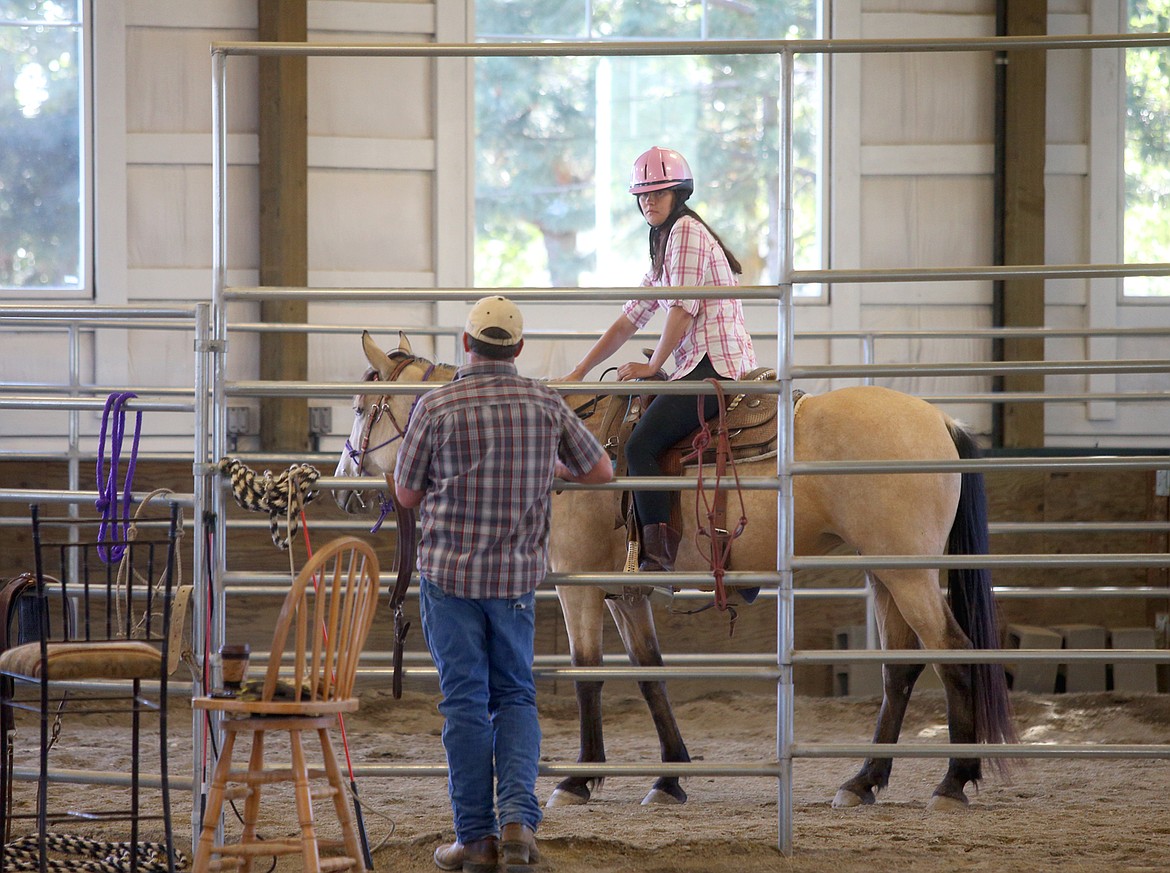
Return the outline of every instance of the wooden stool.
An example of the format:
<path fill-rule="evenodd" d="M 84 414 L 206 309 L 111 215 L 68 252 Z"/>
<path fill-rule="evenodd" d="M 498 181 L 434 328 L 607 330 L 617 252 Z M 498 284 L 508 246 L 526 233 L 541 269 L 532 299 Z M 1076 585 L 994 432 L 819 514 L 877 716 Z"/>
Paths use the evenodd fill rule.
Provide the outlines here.
<path fill-rule="evenodd" d="M 360 702 L 352 695 L 357 663 L 376 609 L 379 568 L 373 548 L 355 537 L 341 537 L 320 549 L 299 573 L 278 618 L 263 689 L 257 696 L 246 691 L 235 697 L 199 697 L 192 702 L 195 708 L 223 713 L 223 746 L 213 775 L 193 865 L 195 873 L 234 868 L 250 872 L 254 857 L 301 854 L 306 873 L 328 873 L 345 870 L 367 870 L 348 795 L 328 733 L 340 713 L 357 711 Z M 257 830 L 263 786 L 293 783 L 301 839 L 260 839 Z M 344 855 L 322 858 L 312 808 L 313 799 L 330 797 L 342 829 Z M 238 842 L 216 845 L 215 836 L 226 798 L 244 800 L 242 832 Z M 289 767 L 273 768 L 265 762 L 265 738 L 272 731 L 288 732 L 292 759 Z M 311 769 L 306 762 L 302 733 L 315 730 L 321 749 L 324 771 Z M 247 769 L 232 769 L 232 757 L 237 736 L 246 733 L 253 737 Z M 294 633 L 292 683 L 278 678 L 290 629 Z M 314 791 L 313 780 L 325 785 Z"/>

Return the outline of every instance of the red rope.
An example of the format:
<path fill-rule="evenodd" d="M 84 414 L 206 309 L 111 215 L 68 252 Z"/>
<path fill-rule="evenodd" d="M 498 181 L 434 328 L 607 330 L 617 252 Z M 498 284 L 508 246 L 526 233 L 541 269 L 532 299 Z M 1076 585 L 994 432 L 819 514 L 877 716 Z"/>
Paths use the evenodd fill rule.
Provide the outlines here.
<path fill-rule="evenodd" d="M 696 488 L 696 546 L 703 555 L 699 536 L 707 536 L 710 542 L 710 552 L 706 556 L 711 566 L 714 582 L 714 604 L 721 611 L 728 609 L 727 594 L 724 579 L 729 559 L 732 541 L 741 535 L 747 522 L 742 490 L 736 465 L 732 456 L 726 421 L 726 400 L 721 382 L 713 377 L 706 380 L 715 386 L 718 405 L 716 434 L 712 434 L 710 424 L 705 417 L 705 394 L 697 397 L 698 416 L 702 423 L 692 442 L 693 452 L 683 457 L 684 463 L 693 458 L 698 464 Z M 720 537 L 716 528 L 715 498 L 708 499 L 704 481 L 702 457 L 714 440 L 715 474 L 712 491 L 717 495 L 727 468 L 731 468 L 740 505 L 740 518 L 735 528 L 725 537 Z M 700 503 L 705 511 L 706 521 L 704 525 Z"/>

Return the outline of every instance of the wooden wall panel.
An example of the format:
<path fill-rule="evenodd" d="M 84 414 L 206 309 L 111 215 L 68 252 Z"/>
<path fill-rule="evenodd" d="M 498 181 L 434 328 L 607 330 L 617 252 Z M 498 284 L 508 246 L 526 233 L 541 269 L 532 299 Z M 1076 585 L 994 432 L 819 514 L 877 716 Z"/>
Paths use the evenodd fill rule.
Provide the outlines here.
<path fill-rule="evenodd" d="M 150 164 L 130 166 L 127 176 L 128 218 L 130 229 L 128 257 L 131 268 L 200 268 L 207 271 L 199 299 L 210 299 L 211 222 L 211 165 L 168 165 Z M 258 215 L 256 191 L 258 184 L 256 167 L 233 166 L 228 168 L 228 221 L 231 228 L 255 228 Z M 228 243 L 228 260 L 231 267 L 256 267 L 259 251 L 256 233 L 242 231 L 231 234 Z M 178 294 L 164 299 L 179 299 Z"/>
<path fill-rule="evenodd" d="M 865 144 L 923 143 L 956 144 L 991 141 L 993 60 L 990 53 L 965 53 L 875 53 L 862 56 L 861 122 Z M 867 28 L 866 38 L 880 38 Z M 932 27 L 931 36 L 942 36 L 938 29 Z M 965 32 L 962 36 L 975 36 L 981 33 Z"/>
<path fill-rule="evenodd" d="M 388 271 L 424 271 L 433 269 L 432 181 L 429 174 L 396 172 L 375 173 L 358 170 L 311 170 L 309 180 L 309 258 L 314 269 L 381 272 Z"/>
<path fill-rule="evenodd" d="M 209 45 L 215 40 L 254 40 L 255 31 L 199 28 L 128 27 L 126 33 L 126 65 L 128 84 L 126 99 L 128 132 L 198 133 L 209 139 L 211 130 L 211 67 Z M 257 113 L 256 60 L 236 57 L 230 64 L 227 107 L 229 129 L 235 133 L 255 133 Z M 204 159 L 210 161 L 209 151 Z"/>
<path fill-rule="evenodd" d="M 430 139 L 434 137 L 434 118 L 431 109 L 435 98 L 432 61 L 416 58 L 311 58 L 309 62 L 309 135 L 337 136 L 342 135 L 407 140 Z M 414 34 L 365 33 L 328 33 L 328 41 L 362 43 L 380 40 L 398 43 L 429 42 L 425 36 Z"/>
<path fill-rule="evenodd" d="M 863 259 L 868 268 L 879 269 L 940 267 L 991 263 L 991 180 L 983 176 L 961 177 L 879 176 L 862 182 L 861 242 Z"/>

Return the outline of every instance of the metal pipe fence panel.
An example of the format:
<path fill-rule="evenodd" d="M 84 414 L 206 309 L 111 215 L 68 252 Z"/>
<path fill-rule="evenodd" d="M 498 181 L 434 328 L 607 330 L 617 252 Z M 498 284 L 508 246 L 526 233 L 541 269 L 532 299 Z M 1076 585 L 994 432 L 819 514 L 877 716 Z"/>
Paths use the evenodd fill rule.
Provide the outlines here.
<path fill-rule="evenodd" d="M 761 479 L 759 486 L 776 489 L 780 524 L 777 554 L 777 640 L 774 666 L 664 667 L 653 675 L 685 677 L 705 668 L 720 676 L 777 681 L 777 745 L 775 761 L 700 765 L 591 765 L 588 772 L 744 775 L 764 775 L 778 779 L 778 847 L 787 855 L 792 849 L 792 760 L 799 757 L 864 757 L 878 751 L 871 745 L 802 745 L 795 740 L 792 715 L 792 665 L 812 662 L 826 654 L 794 650 L 792 571 L 804 567 L 951 566 L 939 558 L 920 564 L 898 557 L 826 564 L 792 555 L 792 485 L 794 476 L 880 472 L 861 463 L 844 469 L 798 464 L 792 454 L 792 380 L 907 375 L 992 375 L 1006 372 L 1081 373 L 1162 373 L 1170 371 L 1170 361 L 1048 361 L 994 365 L 976 363 L 947 367 L 905 364 L 870 364 L 857 367 L 794 367 L 792 359 L 793 329 L 791 290 L 794 283 L 960 281 L 1040 277 L 1052 278 L 1170 276 L 1170 265 L 1049 265 L 865 271 L 797 271 L 793 270 L 791 217 L 792 59 L 795 53 L 839 53 L 1046 50 L 1167 46 L 1170 34 L 1131 34 L 1084 37 L 987 38 L 920 40 L 845 40 L 494 44 L 328 45 L 244 42 L 214 42 L 212 49 L 213 143 L 213 345 L 218 344 L 209 368 L 211 441 L 195 459 L 209 483 L 215 475 L 207 468 L 227 444 L 224 422 L 228 396 L 334 396 L 339 389 L 353 394 L 369 387 L 230 382 L 225 375 L 228 302 L 246 300 L 388 301 L 393 300 L 468 301 L 481 295 L 473 289 L 369 289 L 229 288 L 226 283 L 227 225 L 226 123 L 227 65 L 228 56 L 409 57 L 524 57 L 719 54 L 772 54 L 782 61 L 779 87 L 781 115 L 781 213 L 786 249 L 779 288 L 750 286 L 739 289 L 743 299 L 777 303 L 777 392 L 783 400 L 776 478 Z M 880 749 L 881 754 L 942 757 L 964 754 L 976 757 L 992 752 L 1009 756 L 1088 755 L 1165 756 L 1162 747 L 966 746 L 924 744 Z M 623 300 L 649 293 L 638 289 L 557 289 L 510 290 L 517 302 L 552 300 Z M 1150 560 L 1163 567 L 1164 556 L 1031 556 L 1015 556 L 1030 566 L 1051 559 L 1114 567 Z M 605 668 L 605 674 L 543 665 L 542 675 L 622 677 L 636 682 L 638 671 Z M 418 765 L 411 768 L 363 768 L 362 773 L 437 777 L 446 773 L 442 766 Z M 1158 469 L 1166 460 L 1149 458 L 1115 463 L 1106 460 L 1070 465 L 1083 470 L 1095 462 L 1112 469 Z M 891 663 L 900 657 L 943 661 L 954 652 L 870 653 Z M 210 488 L 202 498 L 222 518 L 222 488 Z M 584 772 L 571 766 L 544 765 L 541 772 L 550 775 Z M 723 290 L 702 288 L 692 291 L 695 298 L 723 296 Z M 990 556 L 987 566 L 1014 566 L 1010 557 Z M 222 639 L 222 607 L 219 624 L 209 628 L 212 644 Z M 964 652 L 968 663 L 981 656 L 1004 658 L 1002 653 Z M 1056 468 L 1045 459 L 1030 459 L 1028 468 Z M 222 553 L 214 560 L 214 571 L 223 574 L 227 568 Z M 652 483 L 630 480 L 625 487 L 649 487 Z M 606 386 L 613 393 L 635 393 L 632 389 Z M 917 472 L 886 465 L 882 472 Z M 1035 653 L 1013 651 L 1012 658 L 1025 659 Z M 951 464 L 953 471 L 984 468 Z M 927 472 L 940 473 L 947 465 L 936 465 Z M 1122 652 L 1110 650 L 1108 656 L 1115 661 Z M 420 385 L 396 387 L 418 392 Z M 997 458 L 996 470 L 1009 469 Z M 1133 656 L 1151 660 L 1149 652 Z M 1045 399 L 1034 393 L 1031 403 Z"/>

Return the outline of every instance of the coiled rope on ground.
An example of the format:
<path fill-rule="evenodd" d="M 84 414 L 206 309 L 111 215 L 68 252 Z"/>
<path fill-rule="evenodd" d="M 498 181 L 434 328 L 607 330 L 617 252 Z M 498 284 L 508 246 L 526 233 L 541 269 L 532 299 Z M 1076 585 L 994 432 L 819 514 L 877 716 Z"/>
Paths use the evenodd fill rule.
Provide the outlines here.
<path fill-rule="evenodd" d="M 70 858 L 49 858 L 46 869 L 65 871 L 86 871 L 90 873 L 131 873 L 130 860 L 132 842 L 110 842 L 51 832 L 45 834 L 48 851 L 60 855 L 77 856 Z M 11 870 L 39 870 L 39 852 L 37 835 L 28 835 L 4 845 L 5 867 Z M 139 873 L 166 873 L 168 869 L 165 843 L 141 841 L 136 845 L 138 854 L 136 868 Z M 175 869 L 187 867 L 186 857 L 175 851 Z"/>

